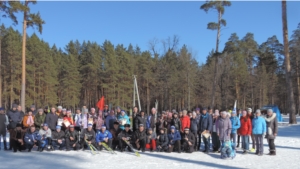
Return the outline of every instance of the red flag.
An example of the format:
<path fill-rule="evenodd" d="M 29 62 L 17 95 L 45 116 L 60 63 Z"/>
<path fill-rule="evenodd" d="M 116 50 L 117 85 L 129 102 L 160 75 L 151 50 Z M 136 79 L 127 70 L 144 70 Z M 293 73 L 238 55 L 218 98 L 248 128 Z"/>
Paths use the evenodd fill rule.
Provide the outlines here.
<path fill-rule="evenodd" d="M 99 110 L 103 111 L 104 109 L 105 100 L 104 102 L 104 97 L 103 95 L 99 101 L 98 101 L 96 105 L 99 109 Z"/>

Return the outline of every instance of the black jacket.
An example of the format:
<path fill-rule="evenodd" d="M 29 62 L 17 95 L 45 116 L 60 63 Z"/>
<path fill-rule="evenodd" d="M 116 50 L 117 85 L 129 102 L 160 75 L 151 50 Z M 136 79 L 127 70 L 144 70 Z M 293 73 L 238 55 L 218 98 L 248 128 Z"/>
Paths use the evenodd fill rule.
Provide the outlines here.
<path fill-rule="evenodd" d="M 194 133 L 193 135 L 190 131 L 189 134 L 184 134 L 186 133 L 183 134 L 182 139 L 184 141 L 188 141 L 192 143 L 192 146 L 196 145 L 195 144 L 195 138 Z M 184 139 L 186 138 L 189 140 Z"/>
<path fill-rule="evenodd" d="M 135 128 L 136 129 L 140 128 L 139 127 L 139 124 L 143 124 L 144 126 L 145 127 L 146 127 L 147 117 L 145 116 L 143 117 L 139 115 L 137 115 L 135 119 L 135 124 L 134 122 Z"/>
<path fill-rule="evenodd" d="M 146 130 L 145 130 L 141 132 L 138 130 L 136 130 L 133 136 L 133 141 L 136 141 L 138 138 L 138 140 L 142 140 L 146 141 Z"/>
<path fill-rule="evenodd" d="M 167 146 L 169 142 L 168 135 L 166 134 L 160 134 L 158 139 L 157 140 L 157 145 L 160 145 L 162 147 Z"/>
<path fill-rule="evenodd" d="M 90 131 L 87 130 L 89 129 L 84 129 L 82 133 L 81 134 L 81 138 L 88 140 L 86 141 L 91 141 L 93 144 L 95 141 L 95 133 L 93 129 Z"/>
<path fill-rule="evenodd" d="M 64 140 L 65 138 L 65 132 L 61 130 L 60 132 L 55 131 L 53 132 L 52 133 L 52 140 Z"/>
<path fill-rule="evenodd" d="M 197 133 L 198 129 L 198 125 L 199 121 L 195 118 L 196 119 L 191 118 L 190 121 L 190 128 L 191 132 L 196 133 Z"/>
<path fill-rule="evenodd" d="M 70 130 L 67 130 L 65 133 L 65 138 L 68 139 L 66 138 L 70 139 L 68 138 L 73 137 L 75 142 L 76 142 L 80 141 L 77 139 L 79 139 L 79 135 L 77 131 L 75 129 L 72 133 Z"/>
<path fill-rule="evenodd" d="M 181 122 L 179 118 L 174 119 L 174 117 L 171 122 L 171 126 L 175 126 L 176 130 L 179 130 L 180 132 L 181 126 Z"/>
<path fill-rule="evenodd" d="M 124 129 L 123 131 L 119 133 L 118 138 L 121 139 L 123 138 L 121 137 L 130 138 L 131 140 L 133 133 L 130 129 L 127 133 Z"/>
<path fill-rule="evenodd" d="M 202 114 L 200 118 L 198 127 L 198 131 L 202 133 L 204 130 L 208 130 L 208 131 L 212 132 L 213 125 L 212 123 L 212 119 L 211 114 L 210 116 L 207 112 L 206 115 L 204 115 Z"/>

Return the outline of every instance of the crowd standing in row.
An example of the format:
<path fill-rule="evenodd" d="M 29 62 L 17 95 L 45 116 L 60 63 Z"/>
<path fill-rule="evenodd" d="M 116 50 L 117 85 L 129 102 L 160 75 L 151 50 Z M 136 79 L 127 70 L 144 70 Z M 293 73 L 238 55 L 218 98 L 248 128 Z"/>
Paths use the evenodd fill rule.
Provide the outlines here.
<path fill-rule="evenodd" d="M 37 146 L 39 151 L 43 151 L 45 148 L 53 150 L 57 149 L 61 150 L 66 149 L 66 151 L 75 150 L 87 150 L 89 143 L 102 151 L 104 143 L 114 150 L 118 150 L 122 152 L 126 150 L 131 151 L 133 147 L 144 152 L 145 150 L 163 152 L 186 152 L 190 153 L 200 150 L 202 140 L 204 143 L 204 147 L 202 151 L 205 153 L 210 153 L 210 140 L 212 137 L 212 152 L 216 153 L 219 152 L 222 158 L 233 158 L 235 151 L 239 146 L 240 140 L 244 155 L 251 151 L 260 156 L 263 156 L 263 139 L 266 138 L 269 145 L 269 155 L 276 155 L 276 151 L 274 141 L 278 132 L 276 113 L 269 109 L 266 117 L 262 117 L 259 109 L 253 114 L 251 109 L 229 112 L 202 108 L 201 113 L 199 107 L 192 112 L 184 110 L 177 113 L 176 110 L 163 112 L 157 115 L 157 118 L 155 122 L 156 109 L 152 108 L 150 115 L 147 116 L 144 111 L 138 111 L 138 107 L 134 107 L 132 117 L 132 127 L 129 116 L 119 107 L 115 110 L 109 110 L 107 104 L 104 110 L 97 113 L 95 108 L 91 108 L 89 113 L 88 108 L 77 109 L 74 115 L 70 110 L 63 109 L 60 105 L 56 108 L 52 107 L 49 113 L 48 108 L 36 110 L 33 104 L 27 113 L 21 112 L 21 107 L 14 104 L 11 109 L 6 114 L 3 108 L 0 108 L 0 137 L 3 137 L 5 150 L 13 150 L 14 152 L 27 150 L 30 152 L 33 147 Z M 10 134 L 10 147 L 7 148 L 6 138 L 5 140 L 7 129 Z M 249 149 L 250 138 L 252 141 L 252 150 Z"/>

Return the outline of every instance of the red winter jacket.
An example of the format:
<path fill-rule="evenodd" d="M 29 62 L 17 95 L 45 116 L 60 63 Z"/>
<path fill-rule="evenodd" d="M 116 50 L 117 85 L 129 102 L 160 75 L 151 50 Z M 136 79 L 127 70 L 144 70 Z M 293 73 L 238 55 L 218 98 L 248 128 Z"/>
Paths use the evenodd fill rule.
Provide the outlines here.
<path fill-rule="evenodd" d="M 184 116 L 180 119 L 181 121 L 182 126 L 181 124 L 181 129 L 183 132 L 186 127 L 190 128 L 190 120 L 189 116 L 185 115 L 187 116 Z"/>
<path fill-rule="evenodd" d="M 241 125 L 239 129 L 238 130 L 238 134 L 243 136 L 247 135 L 251 135 L 252 131 L 252 127 L 251 120 L 248 116 L 244 117 L 241 117 L 240 121 Z"/>

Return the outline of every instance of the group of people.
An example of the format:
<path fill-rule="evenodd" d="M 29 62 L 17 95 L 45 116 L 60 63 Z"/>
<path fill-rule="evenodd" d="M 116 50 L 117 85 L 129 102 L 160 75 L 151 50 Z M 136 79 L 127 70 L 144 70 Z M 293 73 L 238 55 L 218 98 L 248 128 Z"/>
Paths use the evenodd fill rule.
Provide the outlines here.
<path fill-rule="evenodd" d="M 185 110 L 178 112 L 176 110 L 161 112 L 163 113 L 157 114 L 156 108 L 152 108 L 150 114 L 146 115 L 144 111 L 138 111 L 138 107 L 134 107 L 131 120 L 125 111 L 118 107 L 114 110 L 109 110 L 108 105 L 102 110 L 97 113 L 95 108 L 88 110 L 85 106 L 81 109 L 77 109 L 74 114 L 69 110 L 63 109 L 62 106 L 53 107 L 48 112 L 48 108 L 35 110 L 34 104 L 27 113 L 22 112 L 19 106 L 14 104 L 11 109 L 6 114 L 3 108 L 0 108 L 0 137 L 3 137 L 5 150 L 22 151 L 26 150 L 30 152 L 34 146 L 38 146 L 38 151 L 49 150 L 86 150 L 91 144 L 99 150 L 109 147 L 113 150 L 126 151 L 134 151 L 132 148 L 143 151 L 174 152 L 186 152 L 190 153 L 200 150 L 202 140 L 204 143 L 204 147 L 202 151 L 205 153 L 210 153 L 210 142 L 212 137 L 212 151 L 221 153 L 221 158 L 232 158 L 233 155 L 241 140 L 242 144 L 243 154 L 256 150 L 256 154 L 260 156 L 263 155 L 263 138 L 267 138 L 270 149 L 269 155 L 276 155 L 274 140 L 278 132 L 276 113 L 269 109 L 266 117 L 262 117 L 259 109 L 253 115 L 251 107 L 246 111 L 241 110 L 231 112 L 221 111 L 203 108 L 196 108 L 193 112 Z M 10 146 L 8 149 L 5 137 L 7 129 L 10 134 Z M 249 146 L 250 138 L 252 141 L 252 149 L 249 151 Z"/>

